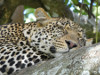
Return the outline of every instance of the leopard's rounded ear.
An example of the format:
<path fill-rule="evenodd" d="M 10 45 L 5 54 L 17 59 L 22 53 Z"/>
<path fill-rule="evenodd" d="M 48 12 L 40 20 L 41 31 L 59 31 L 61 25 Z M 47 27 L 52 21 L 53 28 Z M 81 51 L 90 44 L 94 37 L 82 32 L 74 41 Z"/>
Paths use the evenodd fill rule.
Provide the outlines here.
<path fill-rule="evenodd" d="M 93 38 L 89 38 L 91 39 L 86 39 L 86 46 L 89 46 L 93 44 Z"/>
<path fill-rule="evenodd" d="M 46 19 L 50 19 L 50 17 L 49 16 L 43 8 L 37 8 L 35 12 L 35 15 L 36 19 L 41 21 L 42 19 L 42 21 Z"/>

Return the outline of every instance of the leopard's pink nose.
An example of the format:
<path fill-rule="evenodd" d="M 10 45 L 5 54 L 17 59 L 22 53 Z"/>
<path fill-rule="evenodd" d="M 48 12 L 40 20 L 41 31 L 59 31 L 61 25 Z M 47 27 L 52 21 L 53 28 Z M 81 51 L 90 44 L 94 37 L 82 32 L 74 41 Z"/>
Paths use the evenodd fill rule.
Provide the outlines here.
<path fill-rule="evenodd" d="M 70 41 L 65 40 L 65 41 L 69 48 L 70 49 L 77 47 L 77 44 L 74 43 Z"/>

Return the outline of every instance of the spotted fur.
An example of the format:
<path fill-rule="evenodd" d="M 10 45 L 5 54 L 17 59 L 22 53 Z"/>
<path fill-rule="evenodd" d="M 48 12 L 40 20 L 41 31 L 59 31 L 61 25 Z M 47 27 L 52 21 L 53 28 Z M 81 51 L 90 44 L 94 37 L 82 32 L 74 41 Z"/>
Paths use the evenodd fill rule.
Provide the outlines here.
<path fill-rule="evenodd" d="M 8 75 L 12 73 L 27 67 L 37 64 L 39 62 L 44 61 L 48 61 L 46 60 L 50 59 L 55 57 L 49 54 L 47 54 L 41 51 L 36 50 L 36 48 L 34 47 L 30 47 L 27 45 L 23 46 L 9 45 L 5 44 L 7 45 L 2 45 L 4 46 L 0 47 L 0 72 L 4 73 L 2 74 L 7 74 Z"/>

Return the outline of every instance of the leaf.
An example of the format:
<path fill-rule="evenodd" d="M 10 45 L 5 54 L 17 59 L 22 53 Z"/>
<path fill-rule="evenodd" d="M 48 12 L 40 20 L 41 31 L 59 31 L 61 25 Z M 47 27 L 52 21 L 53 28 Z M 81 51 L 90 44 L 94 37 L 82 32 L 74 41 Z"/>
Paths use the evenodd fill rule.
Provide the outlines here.
<path fill-rule="evenodd" d="M 28 18 L 29 14 L 34 14 L 35 10 L 34 8 L 29 8 L 25 7 L 28 9 L 25 9 L 24 14 L 24 20 L 26 23 L 27 19 L 30 19 L 30 21 L 34 21 L 34 20 L 29 18 L 29 16 Z"/>
<path fill-rule="evenodd" d="M 83 9 L 81 14 L 83 15 L 87 15 L 87 14 Z"/>
<path fill-rule="evenodd" d="M 72 3 L 71 3 L 67 6 L 71 7 L 72 5 Z"/>
<path fill-rule="evenodd" d="M 25 10 L 25 14 L 34 13 L 34 10 L 36 9 L 32 8 L 28 8 Z"/>
<path fill-rule="evenodd" d="M 24 6 L 24 9 L 31 8 L 30 6 Z"/>
<path fill-rule="evenodd" d="M 76 13 L 81 12 L 75 8 L 73 11 Z"/>
<path fill-rule="evenodd" d="M 83 4 L 84 3 L 88 5 L 91 4 L 87 1 L 89 0 L 84 0 Z"/>
<path fill-rule="evenodd" d="M 72 0 L 75 5 L 78 4 L 78 0 Z"/>
<path fill-rule="evenodd" d="M 65 0 L 65 4 L 66 6 L 69 0 Z"/>

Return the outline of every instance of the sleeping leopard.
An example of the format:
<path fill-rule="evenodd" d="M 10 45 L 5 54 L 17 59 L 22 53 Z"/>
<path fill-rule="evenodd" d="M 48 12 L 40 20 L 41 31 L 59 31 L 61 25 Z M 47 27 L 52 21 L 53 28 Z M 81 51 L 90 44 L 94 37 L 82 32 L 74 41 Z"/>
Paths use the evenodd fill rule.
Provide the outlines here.
<path fill-rule="evenodd" d="M 29 66 L 37 64 L 37 63 L 42 61 L 46 61 L 49 59 L 51 59 L 58 56 L 60 54 L 62 54 L 71 50 L 76 50 L 76 49 L 86 45 L 87 40 L 84 33 L 83 29 L 77 24 L 73 22 L 66 18 L 53 18 L 49 17 L 46 13 L 42 8 L 38 8 L 35 13 L 37 20 L 36 22 L 29 23 L 25 24 L 13 23 L 15 24 L 1 25 L 0 28 L 0 64 L 0 72 L 1 74 L 5 74 L 9 75 L 13 73 L 24 68 L 30 67 Z"/>
<path fill-rule="evenodd" d="M 79 37 L 78 39 L 81 38 L 85 38 L 83 29 L 77 24 L 70 20 L 66 18 L 53 18 L 49 17 L 45 11 L 41 8 L 37 8 L 35 13 L 35 17 L 36 15 L 37 20 L 36 22 L 26 23 L 27 24 L 14 23 L 10 24 L 12 23 L 5 25 L 0 25 L 0 45 L 4 44 L 11 43 L 15 45 L 22 45 L 20 46 L 24 45 L 28 44 L 26 45 L 31 45 L 31 42 L 33 41 L 32 38 L 33 33 L 35 35 L 36 32 L 41 30 L 41 28 L 45 28 L 44 29 L 50 26 L 52 26 L 52 31 L 56 25 L 56 29 L 55 27 L 56 30 L 58 25 L 59 25 L 59 28 L 57 34 L 61 32 L 59 31 L 60 27 L 60 24 L 62 29 L 64 26 L 63 32 L 64 30 L 64 34 L 70 34 L 70 31 L 74 30 L 73 32 L 75 31 Z M 43 33 L 45 31 L 47 32 L 48 31 L 52 32 L 48 29 L 47 31 L 45 30 L 42 32 L 39 33 Z M 37 36 L 34 37 L 38 38 Z M 59 36 L 61 35 L 56 35 Z"/>

